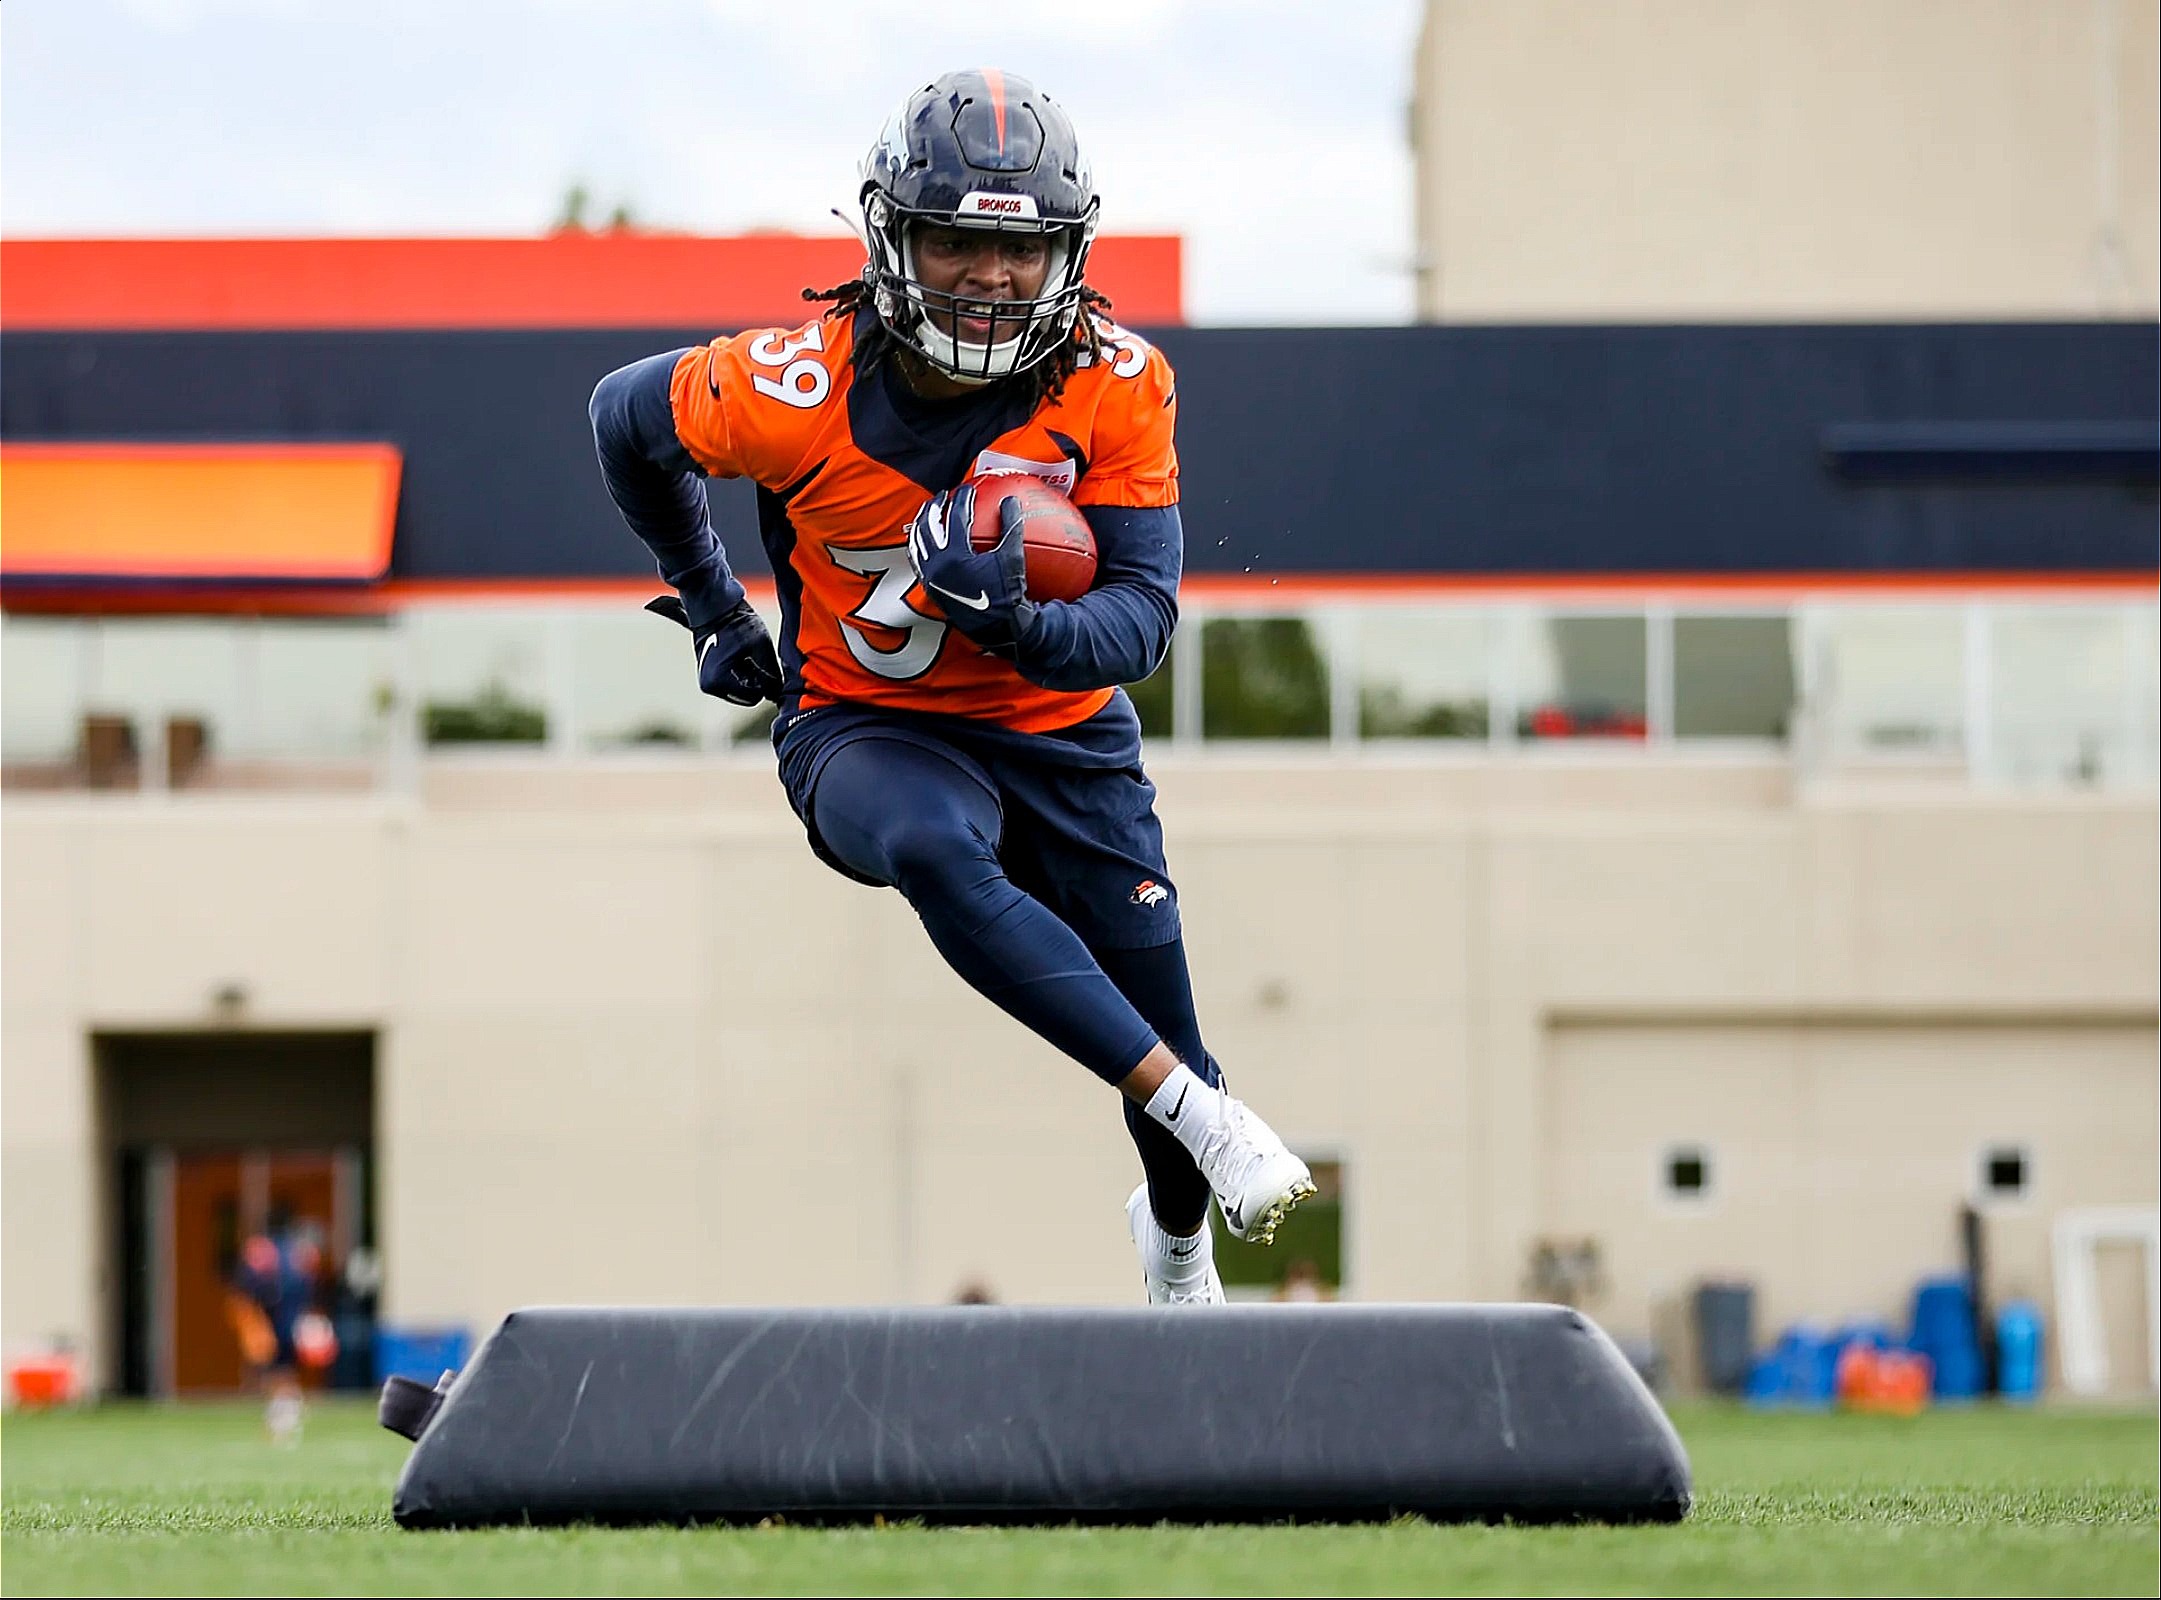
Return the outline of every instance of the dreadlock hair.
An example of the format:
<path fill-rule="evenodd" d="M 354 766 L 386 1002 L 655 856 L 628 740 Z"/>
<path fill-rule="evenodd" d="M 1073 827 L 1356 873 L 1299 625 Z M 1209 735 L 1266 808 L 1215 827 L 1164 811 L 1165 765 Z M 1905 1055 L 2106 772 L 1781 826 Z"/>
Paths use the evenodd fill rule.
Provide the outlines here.
<path fill-rule="evenodd" d="M 1104 348 L 1094 313 L 1109 313 L 1113 302 L 1094 288 L 1083 285 L 1072 335 L 1023 373 L 997 382 L 1019 381 L 1033 385 L 1030 410 L 1060 396 L 1067 381 L 1083 362 L 1100 362 L 1104 357 Z M 822 315 L 827 321 L 850 317 L 867 302 L 869 283 L 861 276 L 824 290 L 802 289 L 804 301 L 829 303 Z M 870 373 L 879 363 L 906 350 L 892 336 L 882 318 L 872 318 L 872 324 L 857 341 L 850 358 L 859 376 Z"/>

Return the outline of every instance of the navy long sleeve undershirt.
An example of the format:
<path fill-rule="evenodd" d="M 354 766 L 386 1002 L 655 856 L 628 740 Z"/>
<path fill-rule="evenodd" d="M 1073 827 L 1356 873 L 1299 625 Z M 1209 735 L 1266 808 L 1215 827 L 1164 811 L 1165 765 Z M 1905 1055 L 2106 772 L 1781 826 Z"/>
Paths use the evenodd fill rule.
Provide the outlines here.
<path fill-rule="evenodd" d="M 1150 675 L 1164 660 L 1178 616 L 1176 593 L 1182 567 L 1182 527 L 1177 506 L 1159 508 L 1084 507 L 1083 513 L 1099 546 L 1096 585 L 1076 602 L 1049 602 L 1038 607 L 1032 625 L 1021 641 L 1015 667 L 1030 681 L 1050 689 L 1081 691 L 1134 682 Z"/>
<path fill-rule="evenodd" d="M 1182 528 L 1178 509 L 1089 506 L 1083 511 L 1098 544 L 1097 585 L 1078 601 L 1042 603 L 1018 646 L 1014 664 L 1023 676 L 1044 688 L 1078 692 L 1138 681 L 1161 665 L 1177 620 L 1177 589 L 1182 570 Z M 716 619 L 744 598 L 711 524 L 699 469 L 676 435 L 670 396 L 670 379 L 682 350 L 647 358 L 611 373 L 595 388 L 589 407 L 599 461 L 608 492 L 631 528 L 653 553 L 662 579 L 681 591 L 695 622 Z"/>
<path fill-rule="evenodd" d="M 601 471 L 609 493 L 629 526 L 653 553 L 662 579 L 681 592 L 694 626 L 719 618 L 745 599 L 743 588 L 730 572 L 721 543 L 713 529 L 701 474 L 676 434 L 670 395 L 670 379 L 683 350 L 650 357 L 608 374 L 593 391 L 589 409 Z"/>

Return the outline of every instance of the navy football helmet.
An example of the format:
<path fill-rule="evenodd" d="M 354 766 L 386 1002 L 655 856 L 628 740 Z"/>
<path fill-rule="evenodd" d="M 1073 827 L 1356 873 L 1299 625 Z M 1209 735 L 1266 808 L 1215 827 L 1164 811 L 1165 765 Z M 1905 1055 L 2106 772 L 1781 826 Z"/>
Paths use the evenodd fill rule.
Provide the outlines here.
<path fill-rule="evenodd" d="M 965 383 L 987 383 L 1025 370 L 1048 356 L 1071 332 L 1081 305 L 1084 272 L 1099 209 L 1090 169 L 1065 110 L 1023 78 L 989 68 L 951 73 L 911 93 L 893 115 L 862 165 L 861 200 L 870 257 L 864 273 L 873 306 L 891 335 L 946 375 Z M 1032 299 L 984 303 L 926 288 L 917 274 L 912 233 L 922 223 L 1042 235 L 1050 256 L 1041 294 Z M 962 315 L 989 322 L 988 337 L 982 341 L 957 337 Z"/>

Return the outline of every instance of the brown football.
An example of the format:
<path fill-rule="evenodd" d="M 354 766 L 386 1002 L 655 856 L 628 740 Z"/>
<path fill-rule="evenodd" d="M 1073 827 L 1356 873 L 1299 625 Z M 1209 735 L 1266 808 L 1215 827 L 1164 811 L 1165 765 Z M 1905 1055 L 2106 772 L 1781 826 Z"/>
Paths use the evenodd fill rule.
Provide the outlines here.
<path fill-rule="evenodd" d="M 1081 512 L 1055 485 L 1033 474 L 1009 471 L 976 477 L 974 509 L 969 532 L 971 548 L 979 552 L 994 546 L 1003 535 L 1002 503 L 1016 500 L 1021 520 L 1027 595 L 1036 602 L 1077 600 L 1093 586 L 1097 567 L 1097 550 L 1093 534 Z"/>

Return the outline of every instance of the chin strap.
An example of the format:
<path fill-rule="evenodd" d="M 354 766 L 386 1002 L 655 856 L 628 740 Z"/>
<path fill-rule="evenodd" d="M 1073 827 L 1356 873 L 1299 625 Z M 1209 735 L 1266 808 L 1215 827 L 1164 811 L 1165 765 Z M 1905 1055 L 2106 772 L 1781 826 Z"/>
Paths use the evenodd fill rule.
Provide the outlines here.
<path fill-rule="evenodd" d="M 971 358 L 963 363 L 961 340 L 937 328 L 926 306 L 908 301 L 918 320 L 914 332 L 932 366 L 950 379 L 970 387 L 984 386 L 1014 375 L 1019 354 L 1036 329 L 1037 317 L 1026 319 L 1012 338 L 996 345 L 970 344 Z M 901 274 L 906 281 L 921 287 L 910 229 L 903 223 L 898 240 Z M 1060 236 L 1050 241 L 1051 259 L 1045 275 L 1046 285 L 1055 279 L 1070 258 L 1071 243 Z"/>

